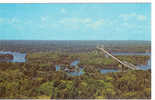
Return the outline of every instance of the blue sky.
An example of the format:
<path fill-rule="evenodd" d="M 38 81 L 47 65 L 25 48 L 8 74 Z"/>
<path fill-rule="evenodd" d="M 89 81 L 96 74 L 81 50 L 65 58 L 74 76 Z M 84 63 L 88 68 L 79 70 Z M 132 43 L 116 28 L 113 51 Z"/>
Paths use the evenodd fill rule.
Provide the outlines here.
<path fill-rule="evenodd" d="M 151 40 L 151 4 L 146 3 L 137 4 L 139 3 L 123 4 L 116 3 L 114 4 L 103 3 L 105 4 L 0 4 L 0 40 Z"/>

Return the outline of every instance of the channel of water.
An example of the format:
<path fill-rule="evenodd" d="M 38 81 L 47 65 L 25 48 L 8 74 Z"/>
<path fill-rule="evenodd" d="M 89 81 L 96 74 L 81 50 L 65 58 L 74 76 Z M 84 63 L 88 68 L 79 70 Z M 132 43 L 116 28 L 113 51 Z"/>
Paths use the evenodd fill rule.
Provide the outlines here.
<path fill-rule="evenodd" d="M 0 51 L 0 54 L 9 54 L 13 55 L 14 59 L 13 57 L 13 60 L 8 60 L 8 62 L 25 62 L 26 60 L 26 53 L 13 52 L 9 51 L 8 52 L 4 51 Z M 117 53 L 113 52 L 112 55 L 147 55 L 151 57 L 151 53 Z M 140 69 L 138 70 L 146 70 L 151 69 L 151 59 L 149 59 L 147 64 L 145 65 L 136 66 Z M 73 76 L 78 76 L 83 74 L 84 72 L 81 66 L 79 69 L 79 71 L 77 71 L 67 72 Z M 118 72 L 118 70 L 112 69 L 102 69 L 99 71 L 103 74 L 105 74 L 111 72 Z M 77 66 L 80 61 L 78 60 L 73 61 L 70 65 L 72 67 L 77 67 Z M 61 70 L 61 66 L 57 65 L 54 67 L 56 67 L 56 71 L 57 71 Z M 4 61 L 5 60 L 0 60 L 0 62 Z"/>

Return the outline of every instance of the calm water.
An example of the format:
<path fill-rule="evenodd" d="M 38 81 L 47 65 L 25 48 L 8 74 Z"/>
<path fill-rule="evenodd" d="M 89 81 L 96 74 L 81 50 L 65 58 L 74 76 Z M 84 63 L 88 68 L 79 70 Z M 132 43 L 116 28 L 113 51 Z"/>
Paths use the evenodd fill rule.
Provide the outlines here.
<path fill-rule="evenodd" d="M 151 53 L 148 52 L 144 53 L 129 53 L 121 52 L 123 53 L 119 52 L 113 52 L 110 54 L 115 55 L 143 55 L 147 56 L 145 55 L 151 56 Z"/>
<path fill-rule="evenodd" d="M 70 75 L 75 76 L 79 76 L 83 74 L 84 74 L 83 68 L 79 68 L 79 71 L 69 72 Z"/>
<path fill-rule="evenodd" d="M 111 53 L 114 55 L 139 55 L 150 56 L 150 58 L 147 63 L 148 64 L 144 65 L 136 66 L 141 70 L 146 70 L 151 69 L 151 53 L 147 53 L 149 52 L 145 53 Z"/>
<path fill-rule="evenodd" d="M 77 66 L 77 64 L 81 61 L 78 60 L 73 61 L 70 65 L 72 67 L 77 67 L 78 70 L 76 70 L 72 72 L 66 72 L 70 75 L 75 76 L 79 76 L 83 74 L 84 74 L 84 73 L 83 69 Z M 59 65 L 54 66 L 56 67 L 56 71 L 57 71 L 61 70 L 61 66 Z"/>
<path fill-rule="evenodd" d="M 71 66 L 75 67 L 80 61 L 78 60 L 73 61 L 70 65 Z"/>
<path fill-rule="evenodd" d="M 147 63 L 147 65 L 144 65 L 138 66 L 138 69 L 142 70 L 146 70 L 151 69 L 151 59 L 149 59 Z"/>
<path fill-rule="evenodd" d="M 61 67 L 62 66 L 56 65 L 55 68 L 56 66 L 56 71 L 59 71 Z"/>
<path fill-rule="evenodd" d="M 101 68 L 100 73 L 105 74 L 109 73 L 110 72 L 118 72 L 118 70 L 112 69 L 102 69 Z"/>
<path fill-rule="evenodd" d="M 0 51 L 0 54 L 12 54 L 14 56 L 13 60 L 6 60 L 9 62 L 24 62 L 27 60 L 25 59 L 26 53 L 13 52 L 7 51 L 9 52 Z M 151 53 L 114 53 L 114 52 L 111 54 L 116 55 L 146 55 L 151 56 Z M 145 65 L 136 66 L 141 70 L 146 70 L 151 69 L 151 59 L 149 59 L 147 64 Z M 84 73 L 82 68 L 78 68 L 80 69 L 77 71 L 71 72 L 67 72 L 71 75 L 74 76 L 78 76 L 83 74 Z M 102 69 L 99 71 L 103 74 L 105 74 L 111 72 L 118 72 L 118 70 L 110 69 Z M 73 61 L 70 65 L 72 67 L 76 67 L 80 61 L 78 60 Z M 61 66 L 57 65 L 54 67 L 56 67 L 56 71 L 57 71 L 61 70 Z M 5 60 L 0 60 L 0 62 L 4 61 Z"/>
<path fill-rule="evenodd" d="M 146 65 L 136 66 L 140 69 L 138 70 L 146 70 L 151 69 L 151 60 L 149 59 L 147 64 Z M 69 72 L 67 73 L 73 76 L 79 76 L 83 74 L 84 74 L 84 72 L 82 68 L 78 68 L 81 69 L 79 71 Z M 101 68 L 100 73 L 105 74 L 112 72 L 119 72 L 119 70 L 111 69 L 102 69 Z M 77 60 L 74 60 L 76 61 L 74 61 L 70 64 L 73 68 L 74 67 L 81 61 Z M 61 70 L 61 66 L 57 65 L 56 66 L 56 71 L 57 71 Z M 152 54 L 148 53 L 150 54 L 146 54 L 150 56 Z M 124 54 L 123 52 L 122 56 Z M 127 55 L 126 53 L 125 55 Z M 118 55 L 118 54 L 117 53 L 117 55 Z M 130 55 L 131 55 L 131 54 L 130 53 Z M 142 55 L 142 54 L 141 53 L 141 55 Z"/>
<path fill-rule="evenodd" d="M 146 70 L 151 69 L 151 59 L 149 59 L 146 65 L 143 65 L 137 66 L 139 70 Z M 147 55 L 151 57 L 151 53 L 111 53 L 114 55 Z M 110 72 L 117 72 L 120 70 L 110 69 L 102 69 L 99 71 L 103 74 L 106 74 Z M 82 69 L 81 68 L 80 72 L 76 72 L 70 73 L 74 76 L 77 76 L 83 74 L 84 73 Z M 76 60 L 69 65 L 73 66 L 75 66 L 81 61 L 78 60 Z"/>
<path fill-rule="evenodd" d="M 145 55 L 146 56 L 147 55 L 151 57 L 151 53 L 117 53 L 113 52 L 112 55 Z M 151 69 L 151 59 L 149 59 L 146 65 L 143 65 L 137 66 L 139 70 L 146 70 Z M 105 74 L 111 72 L 117 72 L 120 70 L 108 69 L 102 69 L 99 71 L 103 74 Z"/>
<path fill-rule="evenodd" d="M 26 53 L 13 52 L 7 51 L 9 52 L 4 51 L 0 51 L 0 54 L 9 54 L 13 55 L 14 59 L 13 57 L 13 60 L 6 60 L 9 62 L 25 62 L 26 61 L 25 56 L 26 58 Z M 0 60 L 1 62 L 5 60 Z"/>

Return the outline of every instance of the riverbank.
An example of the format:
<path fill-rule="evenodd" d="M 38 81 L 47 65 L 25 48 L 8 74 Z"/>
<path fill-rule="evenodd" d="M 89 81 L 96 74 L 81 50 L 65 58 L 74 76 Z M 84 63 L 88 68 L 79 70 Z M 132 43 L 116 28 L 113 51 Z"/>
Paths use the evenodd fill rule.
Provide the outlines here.
<path fill-rule="evenodd" d="M 7 56 L 8 54 L 10 56 L 9 59 L 7 59 L 1 58 L 0 61 L 3 62 L 13 62 L 15 63 L 20 62 L 20 63 L 24 62 L 22 63 L 26 62 L 26 53 L 15 52 L 7 51 L 0 51 L 0 55 L 5 55 L 3 57 Z"/>
<path fill-rule="evenodd" d="M 80 76 L 71 76 L 66 73 L 63 71 L 54 71 L 51 66 L 43 66 L 40 64 L 31 63 L 27 64 L 21 63 L 9 63 L 5 62 L 1 63 L 0 64 L 0 90 L 1 90 L 0 94 L 0 98 L 4 99 L 16 99 L 14 98 L 23 99 L 51 99 L 49 98 L 56 99 L 85 99 L 83 98 L 92 99 L 145 99 L 150 99 L 151 97 L 151 70 L 144 71 L 142 70 L 137 70 L 125 72 L 116 72 L 112 73 L 102 74 L 92 69 L 90 72 L 86 72 L 82 75 Z"/>
<path fill-rule="evenodd" d="M 0 98 L 13 99 L 13 98 L 28 99 L 36 99 L 36 98 L 40 99 L 44 98 L 61 99 L 61 98 L 68 99 L 85 99 L 83 98 L 92 99 L 115 99 L 119 98 L 125 99 L 129 98 L 140 99 L 147 99 L 151 98 L 151 69 L 143 70 L 138 70 L 132 71 L 132 70 L 125 72 L 116 72 L 115 70 L 105 71 L 105 67 L 110 67 L 108 66 L 103 66 L 103 64 L 107 65 L 111 65 L 115 68 L 114 64 L 117 64 L 117 62 L 100 52 L 93 51 L 88 53 L 72 53 L 68 54 L 57 52 L 48 52 L 32 53 L 28 53 L 26 57 L 26 62 L 19 63 L 5 62 L 0 62 L 0 90 L 3 92 L 0 92 Z M 134 63 L 138 65 L 145 62 L 150 57 L 145 55 L 116 55 L 119 59 Z M 64 66 L 62 70 L 56 69 L 56 65 Z M 72 70 L 72 72 L 68 71 L 67 68 Z"/>
<path fill-rule="evenodd" d="M 33 53 L 27 54 L 27 62 L 30 63 L 32 62 L 35 63 L 49 64 L 54 65 L 62 65 L 67 67 L 67 66 L 69 67 L 71 62 L 78 60 L 81 61 L 77 64 L 82 68 L 88 66 L 92 66 L 98 68 L 106 68 L 112 69 L 110 68 L 119 69 L 119 63 L 113 59 L 109 57 L 108 57 L 101 52 L 92 51 L 94 52 L 84 53 L 73 53 L 67 54 L 58 52 L 42 53 L 43 52 L 37 53 Z M 146 65 L 148 60 L 150 59 L 150 55 L 145 55 L 145 52 L 144 55 L 116 55 L 117 58 L 123 61 L 126 61 L 133 64 L 137 66 L 144 65 Z"/>

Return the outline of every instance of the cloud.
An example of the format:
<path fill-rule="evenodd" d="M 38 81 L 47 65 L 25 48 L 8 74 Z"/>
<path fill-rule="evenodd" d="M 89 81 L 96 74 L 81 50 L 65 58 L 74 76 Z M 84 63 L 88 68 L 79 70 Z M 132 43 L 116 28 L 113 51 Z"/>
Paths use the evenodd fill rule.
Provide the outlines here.
<path fill-rule="evenodd" d="M 21 23 L 21 20 L 15 17 L 9 18 L 2 18 L 4 17 L 0 18 L 1 25 L 2 24 L 16 24 Z"/>
<path fill-rule="evenodd" d="M 131 19 L 133 20 L 137 20 L 142 21 L 146 20 L 146 16 L 135 13 L 131 13 L 129 14 L 120 14 L 119 17 L 123 19 L 125 21 L 127 21 Z"/>
<path fill-rule="evenodd" d="M 95 38 L 96 33 L 97 34 L 102 36 L 104 33 L 104 37 L 109 37 L 109 34 L 113 34 L 111 35 L 118 37 L 117 34 L 119 33 L 123 36 L 130 32 L 131 34 L 138 33 L 146 32 L 146 29 L 143 28 L 147 25 L 141 20 L 146 20 L 146 17 L 143 15 L 138 14 L 134 13 L 129 13 L 131 14 L 122 14 L 117 16 L 111 17 L 106 18 L 106 17 L 95 18 L 90 16 L 86 17 L 80 17 L 76 16 L 68 17 L 62 16 L 58 18 L 53 18 L 53 16 L 41 16 L 40 15 L 39 20 L 27 19 L 22 19 L 17 17 L 7 18 L 0 18 L 0 25 L 4 27 L 4 28 L 0 30 L 1 32 L 8 33 L 6 32 L 10 33 L 6 30 L 8 29 L 15 33 L 21 33 L 25 34 L 26 33 L 30 34 L 32 33 L 36 34 L 38 33 L 42 35 L 42 34 L 51 35 L 59 33 L 65 34 L 70 36 L 75 33 L 78 37 L 78 32 L 83 34 L 87 34 Z M 137 20 L 132 20 L 132 19 L 136 19 Z"/>
<path fill-rule="evenodd" d="M 88 28 L 95 29 L 95 30 L 100 28 L 104 23 L 104 19 L 102 19 L 94 20 L 90 18 L 65 18 L 61 20 L 60 19 L 59 23 L 65 25 L 63 26 L 68 26 L 69 28 L 77 26 L 75 27 L 78 28 L 82 27 L 85 28 L 83 27 Z"/>
<path fill-rule="evenodd" d="M 135 16 L 136 16 L 136 13 L 132 13 L 128 14 L 120 14 L 119 16 L 121 19 L 122 17 L 124 21 L 126 21 Z"/>
<path fill-rule="evenodd" d="M 48 17 L 49 16 L 42 16 L 41 19 L 41 21 L 47 21 Z"/>
<path fill-rule="evenodd" d="M 3 18 L 0 18 L 0 23 L 3 22 Z"/>
<path fill-rule="evenodd" d="M 89 18 L 63 18 L 63 19 L 59 21 L 59 23 L 64 24 L 70 23 L 73 24 L 79 23 L 82 24 L 86 24 L 91 22 L 92 20 Z"/>
<path fill-rule="evenodd" d="M 63 8 L 59 11 L 61 11 L 61 13 L 65 14 L 67 11 Z"/>
<path fill-rule="evenodd" d="M 59 20 L 61 21 L 58 21 L 58 24 L 62 25 L 66 28 L 73 29 L 85 28 L 87 24 L 91 23 L 93 21 L 89 18 L 78 18 L 74 17 L 72 18 L 64 18 Z"/>
<path fill-rule="evenodd" d="M 20 22 L 20 20 L 14 17 L 10 19 L 8 19 L 8 22 L 11 24 L 16 24 Z"/>
<path fill-rule="evenodd" d="M 104 23 L 105 22 L 104 19 L 101 19 L 97 20 L 87 25 L 94 29 L 97 29 L 101 27 Z"/>
<path fill-rule="evenodd" d="M 138 15 L 137 18 L 137 19 L 142 21 L 145 20 L 146 20 L 146 16 L 142 15 Z"/>

